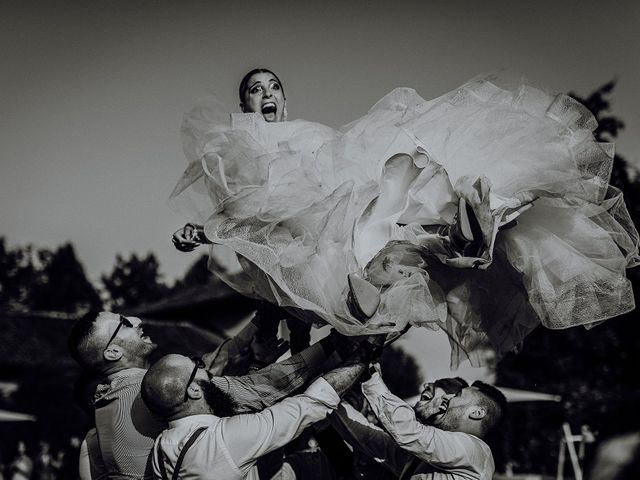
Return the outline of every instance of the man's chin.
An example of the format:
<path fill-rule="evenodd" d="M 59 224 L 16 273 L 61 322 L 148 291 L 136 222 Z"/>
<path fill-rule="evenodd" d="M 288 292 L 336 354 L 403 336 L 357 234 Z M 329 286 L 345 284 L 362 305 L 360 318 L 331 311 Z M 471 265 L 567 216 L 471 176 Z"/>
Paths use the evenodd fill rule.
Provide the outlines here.
<path fill-rule="evenodd" d="M 143 351 L 143 355 L 145 358 L 151 355 L 158 347 L 158 345 L 152 342 L 148 343 L 144 343 Z"/>
<path fill-rule="evenodd" d="M 439 413 L 433 413 L 417 408 L 415 410 L 417 420 L 426 425 L 436 425 L 437 421 L 444 415 Z"/>

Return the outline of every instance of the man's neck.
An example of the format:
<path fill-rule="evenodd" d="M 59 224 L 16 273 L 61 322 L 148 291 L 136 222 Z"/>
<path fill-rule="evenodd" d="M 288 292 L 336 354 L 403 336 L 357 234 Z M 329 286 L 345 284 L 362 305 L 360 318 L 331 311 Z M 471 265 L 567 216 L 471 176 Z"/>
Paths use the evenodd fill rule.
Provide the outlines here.
<path fill-rule="evenodd" d="M 133 368 L 139 368 L 146 369 L 148 366 L 148 362 L 144 359 L 140 359 L 136 361 L 119 361 L 112 364 L 107 365 L 101 372 L 103 377 L 107 382 L 111 382 L 115 378 L 117 374 L 125 370 Z"/>
<path fill-rule="evenodd" d="M 214 413 L 210 407 L 202 405 L 191 405 L 172 415 L 167 418 L 169 422 L 196 415 L 214 415 Z"/>

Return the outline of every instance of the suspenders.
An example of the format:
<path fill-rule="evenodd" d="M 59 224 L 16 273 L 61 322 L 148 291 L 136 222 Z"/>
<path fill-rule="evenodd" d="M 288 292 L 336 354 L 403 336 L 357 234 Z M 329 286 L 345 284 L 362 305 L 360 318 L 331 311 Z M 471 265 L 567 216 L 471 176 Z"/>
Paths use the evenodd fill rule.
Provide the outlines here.
<path fill-rule="evenodd" d="M 194 431 L 194 432 L 185 444 L 177 459 L 172 475 L 171 480 L 179 480 L 179 473 L 185 456 L 187 452 L 200 435 L 208 428 L 204 426 Z M 157 453 L 159 466 L 163 480 L 169 480 L 164 461 L 164 455 L 160 446 L 160 441 L 158 441 L 157 448 Z"/>
<path fill-rule="evenodd" d="M 418 457 L 412 456 L 411 460 L 407 462 L 398 480 L 409 480 L 415 473 L 418 468 L 422 462 Z"/>

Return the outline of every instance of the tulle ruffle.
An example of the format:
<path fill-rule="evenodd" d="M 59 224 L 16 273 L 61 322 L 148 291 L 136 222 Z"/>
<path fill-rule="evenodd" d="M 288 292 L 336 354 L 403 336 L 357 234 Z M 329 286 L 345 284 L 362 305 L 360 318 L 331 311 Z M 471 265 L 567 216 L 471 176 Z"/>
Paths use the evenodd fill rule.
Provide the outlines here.
<path fill-rule="evenodd" d="M 242 293 L 288 307 L 304 320 L 329 323 L 346 335 L 400 331 L 408 324 L 446 330 L 452 341 L 455 363 L 488 347 L 501 354 L 514 348 L 539 323 L 551 328 L 591 325 L 633 309 L 633 295 L 624 270 L 638 263 L 638 237 L 619 192 L 608 185 L 613 153 L 612 146 L 594 141 L 595 118 L 584 107 L 566 95 L 553 96 L 525 84 L 507 85 L 495 76 L 474 80 L 436 99 L 426 102 L 411 89 L 398 89 L 385 96 L 366 115 L 337 131 L 316 123 L 299 120 L 269 125 L 257 114 L 227 114 L 213 99 L 204 100 L 184 118 L 183 139 L 190 165 L 174 190 L 173 198 L 190 197 L 191 209 L 207 215 L 204 232 L 211 241 L 230 247 L 240 257 L 244 274 L 224 279 Z M 453 224 L 460 197 L 472 206 L 482 229 L 485 248 L 472 258 L 455 254 L 435 227 Z M 375 315 L 366 322 L 353 317 L 346 304 L 348 273 L 357 273 L 379 287 L 382 301 Z M 533 207 L 518 216 L 516 226 L 500 231 L 521 207 L 533 201 Z"/>

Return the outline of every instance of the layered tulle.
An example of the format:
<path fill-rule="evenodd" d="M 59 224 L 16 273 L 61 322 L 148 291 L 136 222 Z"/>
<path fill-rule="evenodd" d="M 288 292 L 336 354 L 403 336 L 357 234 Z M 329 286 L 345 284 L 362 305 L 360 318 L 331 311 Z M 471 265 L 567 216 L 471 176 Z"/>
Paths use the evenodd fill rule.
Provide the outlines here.
<path fill-rule="evenodd" d="M 552 96 L 527 85 L 504 86 L 498 78 L 478 79 L 434 100 L 425 101 L 410 89 L 396 89 L 376 104 L 366 115 L 337 131 L 313 122 L 265 123 L 259 114 L 226 114 L 216 101 L 206 100 L 187 115 L 183 127 L 185 152 L 191 163 L 175 189 L 174 197 L 190 196 L 208 216 L 204 230 L 210 241 L 230 247 L 241 259 L 244 275 L 225 278 L 237 291 L 289 307 L 302 319 L 329 323 L 347 335 L 399 331 L 410 325 L 444 329 L 453 341 L 454 363 L 489 346 L 500 354 L 512 349 L 540 322 L 551 329 L 593 324 L 633 309 L 633 295 L 624 270 L 638 263 L 638 237 L 619 192 L 607 184 L 612 162 L 612 147 L 594 142 L 595 120 L 584 107 L 565 95 Z M 440 228 L 454 223 L 460 197 L 472 206 L 481 227 L 485 247 L 471 257 L 457 253 Z M 376 313 L 368 321 L 354 317 L 347 306 L 347 274 L 356 273 L 378 287 L 382 299 Z"/>

